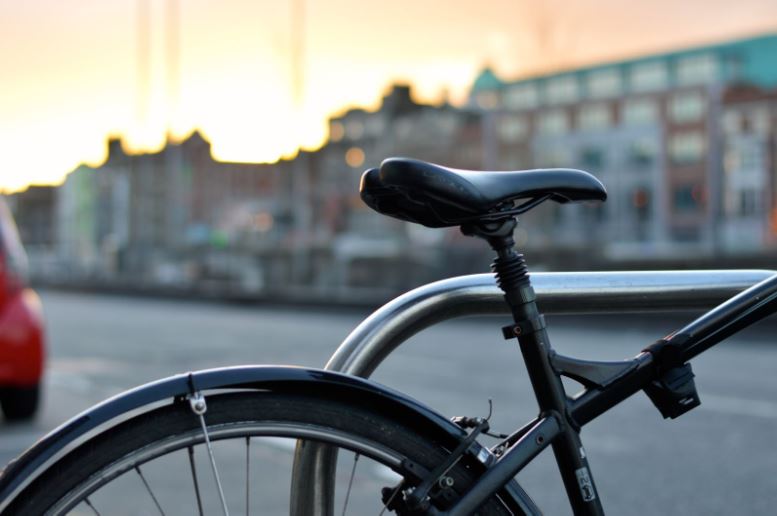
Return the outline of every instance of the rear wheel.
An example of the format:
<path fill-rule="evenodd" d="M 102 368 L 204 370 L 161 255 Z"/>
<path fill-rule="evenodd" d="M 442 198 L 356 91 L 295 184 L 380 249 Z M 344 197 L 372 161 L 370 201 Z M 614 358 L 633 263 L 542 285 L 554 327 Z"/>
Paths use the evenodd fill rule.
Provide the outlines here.
<path fill-rule="evenodd" d="M 0 406 L 7 421 L 21 421 L 30 419 L 36 414 L 39 403 L 40 393 L 40 384 L 29 387 L 7 387 L 2 389 L 2 394 L 0 394 Z"/>
<path fill-rule="evenodd" d="M 326 473 L 326 482 L 334 486 L 334 495 L 325 514 L 377 515 L 391 512 L 385 505 L 394 506 L 401 513 L 403 492 L 418 483 L 417 467 L 409 469 L 407 463 L 428 471 L 442 462 L 451 445 L 443 435 L 419 435 L 404 424 L 366 408 L 312 395 L 243 392 L 208 396 L 204 417 L 211 446 L 209 453 L 200 419 L 185 400 L 142 414 L 92 438 L 53 465 L 16 497 L 6 514 L 220 514 L 226 511 L 233 514 L 306 514 L 304 496 L 290 499 L 293 456 L 305 447 L 338 448 L 336 470 Z M 453 481 L 453 492 L 433 491 L 432 503 L 442 509 L 471 483 L 483 467 L 468 455 L 447 474 Z M 480 514 L 511 514 L 504 503 L 495 497 L 482 506 Z"/>

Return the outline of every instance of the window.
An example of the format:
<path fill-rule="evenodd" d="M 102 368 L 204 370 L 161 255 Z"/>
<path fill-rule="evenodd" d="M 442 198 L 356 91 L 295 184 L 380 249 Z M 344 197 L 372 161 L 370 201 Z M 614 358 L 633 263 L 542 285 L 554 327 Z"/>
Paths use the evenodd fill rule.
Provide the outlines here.
<path fill-rule="evenodd" d="M 607 69 L 591 72 L 587 78 L 587 87 L 588 95 L 594 98 L 602 98 L 620 95 L 622 86 L 620 72 L 616 69 Z"/>
<path fill-rule="evenodd" d="M 563 110 L 556 110 L 554 111 L 550 111 L 542 114 L 539 119 L 539 131 L 544 134 L 561 134 L 567 132 L 569 127 L 569 123 L 567 115 Z"/>
<path fill-rule="evenodd" d="M 380 116 L 376 115 L 371 115 L 366 121 L 366 133 L 370 136 L 380 136 L 384 133 L 385 127 L 384 118 Z"/>
<path fill-rule="evenodd" d="M 668 72 L 665 62 L 655 61 L 633 65 L 630 77 L 631 89 L 638 92 L 659 90 L 664 89 L 668 86 Z"/>
<path fill-rule="evenodd" d="M 403 117 L 392 123 L 393 127 L 396 138 L 401 141 L 407 141 L 414 137 L 415 132 L 416 133 L 414 125 L 414 120 L 407 117 Z"/>
<path fill-rule="evenodd" d="M 651 200 L 651 193 L 649 189 L 645 187 L 639 187 L 632 190 L 631 195 L 631 204 L 637 214 L 641 218 L 645 218 L 649 215 Z"/>
<path fill-rule="evenodd" d="M 756 190 L 748 189 L 743 189 L 738 192 L 738 199 L 736 215 L 742 216 L 744 217 L 757 215 L 759 210 L 758 193 Z"/>
<path fill-rule="evenodd" d="M 700 84 L 704 84 L 712 82 L 716 79 L 718 68 L 716 59 L 711 53 L 686 57 L 678 60 L 676 70 L 678 83 L 682 85 Z"/>
<path fill-rule="evenodd" d="M 656 142 L 651 139 L 645 139 L 632 142 L 628 149 L 627 160 L 629 166 L 634 169 L 638 170 L 642 170 L 650 168 L 656 163 L 658 151 Z"/>
<path fill-rule="evenodd" d="M 731 142 L 726 148 L 724 154 L 724 170 L 728 173 L 736 173 L 740 175 L 744 172 L 758 172 L 765 169 L 765 150 L 763 145 L 756 141 L 745 139 L 739 139 Z"/>
<path fill-rule="evenodd" d="M 736 111 L 729 111 L 724 112 L 722 120 L 723 131 L 727 134 L 736 134 L 741 132 L 742 126 L 742 117 L 740 113 Z"/>
<path fill-rule="evenodd" d="M 628 125 L 647 125 L 656 123 L 658 119 L 658 107 L 657 102 L 651 99 L 635 99 L 624 102 L 622 109 L 622 113 L 621 117 L 623 122 Z"/>
<path fill-rule="evenodd" d="M 701 190 L 697 185 L 691 184 L 683 184 L 678 186 L 674 189 L 673 196 L 673 203 L 675 211 L 682 213 L 686 213 L 696 211 L 699 206 L 700 194 Z"/>
<path fill-rule="evenodd" d="M 768 108 L 762 107 L 761 109 L 752 111 L 749 117 L 749 123 L 754 133 L 766 136 L 769 132 L 770 126 L 769 113 Z"/>
<path fill-rule="evenodd" d="M 346 123 L 346 133 L 348 137 L 353 140 L 357 140 L 361 138 L 364 134 L 364 125 L 362 121 L 357 120 L 353 120 Z"/>
<path fill-rule="evenodd" d="M 609 107 L 605 104 L 594 104 L 585 106 L 580 109 L 578 123 L 580 129 L 585 129 L 589 130 L 596 129 L 602 129 L 608 127 L 611 123 L 611 116 Z"/>
<path fill-rule="evenodd" d="M 685 123 L 698 121 L 703 118 L 706 108 L 703 95 L 699 92 L 676 93 L 671 99 L 669 105 L 669 112 L 671 119 L 675 122 Z"/>
<path fill-rule="evenodd" d="M 701 161 L 705 148 L 704 136 L 699 132 L 686 132 L 684 133 L 678 133 L 671 138 L 669 145 L 669 152 L 672 162 L 679 165 L 684 165 L 693 164 Z"/>
<path fill-rule="evenodd" d="M 510 170 L 517 170 L 527 168 L 530 166 L 528 158 L 527 152 L 514 148 L 508 148 L 500 156 L 500 163 L 506 168 Z"/>
<path fill-rule="evenodd" d="M 576 78 L 573 76 L 565 76 L 547 80 L 546 91 L 546 98 L 549 103 L 561 103 L 572 102 L 578 99 L 578 84 Z"/>
<path fill-rule="evenodd" d="M 501 118 L 499 122 L 498 128 L 500 139 L 504 141 L 509 142 L 524 139 L 528 132 L 528 124 L 526 118 L 523 116 L 508 115 Z"/>
<path fill-rule="evenodd" d="M 746 187 L 728 188 L 725 194 L 725 214 L 732 217 L 743 217 L 765 215 L 762 206 L 762 198 L 763 192 L 756 187 L 748 186 Z"/>
<path fill-rule="evenodd" d="M 571 165 L 571 156 L 568 147 L 564 146 L 554 146 L 540 149 L 538 155 L 539 161 L 538 166 L 543 167 L 551 168 L 554 167 L 563 167 Z"/>
<path fill-rule="evenodd" d="M 589 170 L 598 170 L 604 168 L 605 158 L 605 153 L 603 149 L 594 147 L 589 147 L 583 149 L 580 155 L 580 162 L 583 168 Z"/>
<path fill-rule="evenodd" d="M 455 131 L 458 125 L 458 121 L 457 116 L 449 113 L 441 113 L 433 119 L 436 124 L 437 130 L 445 134 L 449 134 Z"/>
<path fill-rule="evenodd" d="M 509 109 L 515 109 L 515 110 L 536 108 L 539 104 L 539 94 L 536 84 L 531 83 L 527 84 L 521 84 L 509 86 L 504 92 L 505 100 L 504 98 L 505 106 Z"/>

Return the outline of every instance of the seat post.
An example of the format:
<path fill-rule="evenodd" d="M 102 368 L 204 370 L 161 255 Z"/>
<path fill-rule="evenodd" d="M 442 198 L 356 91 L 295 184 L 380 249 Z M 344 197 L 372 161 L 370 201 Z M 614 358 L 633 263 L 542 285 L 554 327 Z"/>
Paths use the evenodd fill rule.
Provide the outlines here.
<path fill-rule="evenodd" d="M 464 234 L 486 239 L 497 255 L 491 266 L 497 282 L 512 313 L 514 325 L 505 329 L 505 336 L 517 338 L 527 370 L 539 407 L 541 416 L 555 416 L 564 430 L 554 441 L 552 445 L 566 489 L 575 514 L 595 515 L 603 514 L 579 435 L 579 429 L 568 416 L 567 399 L 560 376 L 553 368 L 551 362 L 552 350 L 543 318 L 536 304 L 536 296 L 531 284 L 525 259 L 515 248 L 513 233 L 517 223 L 514 217 L 495 222 L 483 222 L 463 225 L 461 229 Z"/>
<path fill-rule="evenodd" d="M 461 229 L 464 234 L 470 236 L 476 236 L 485 239 L 497 255 L 491 265 L 497 284 L 504 293 L 505 299 L 516 323 L 542 318 L 535 303 L 536 297 L 532 288 L 526 262 L 523 255 L 516 251 L 513 233 L 517 223 L 516 218 L 510 218 L 502 221 L 462 225 Z M 540 321 L 536 321 L 537 329 L 544 328 L 544 324 Z M 519 338 L 534 332 L 519 334 L 513 335 Z"/>

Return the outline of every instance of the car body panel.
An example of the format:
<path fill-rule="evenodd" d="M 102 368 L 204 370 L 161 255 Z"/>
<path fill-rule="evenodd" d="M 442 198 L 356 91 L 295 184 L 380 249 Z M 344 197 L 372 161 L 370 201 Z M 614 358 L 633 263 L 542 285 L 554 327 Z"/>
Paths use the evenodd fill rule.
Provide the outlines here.
<path fill-rule="evenodd" d="M 44 336 L 41 301 L 36 292 L 28 287 L 9 294 L 0 308 L 0 385 L 5 387 L 10 386 L 27 387 L 37 385 L 40 381 L 43 372 L 45 357 Z"/>

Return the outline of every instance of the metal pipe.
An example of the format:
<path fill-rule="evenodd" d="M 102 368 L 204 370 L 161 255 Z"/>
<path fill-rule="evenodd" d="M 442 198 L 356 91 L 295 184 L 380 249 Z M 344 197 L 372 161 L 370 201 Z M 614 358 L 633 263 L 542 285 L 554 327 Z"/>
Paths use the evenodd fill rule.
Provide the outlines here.
<path fill-rule="evenodd" d="M 711 308 L 756 283 L 774 275 L 777 271 L 765 270 L 711 270 L 701 271 L 578 272 L 560 273 L 535 273 L 531 275 L 540 311 L 545 314 L 571 314 L 665 312 L 681 310 L 703 310 Z M 387 303 L 362 322 L 342 343 L 326 364 L 327 369 L 364 377 L 368 377 L 383 360 L 403 342 L 416 333 L 438 322 L 458 317 L 477 315 L 506 315 L 510 312 L 491 274 L 478 274 L 447 279 L 417 288 Z"/>

